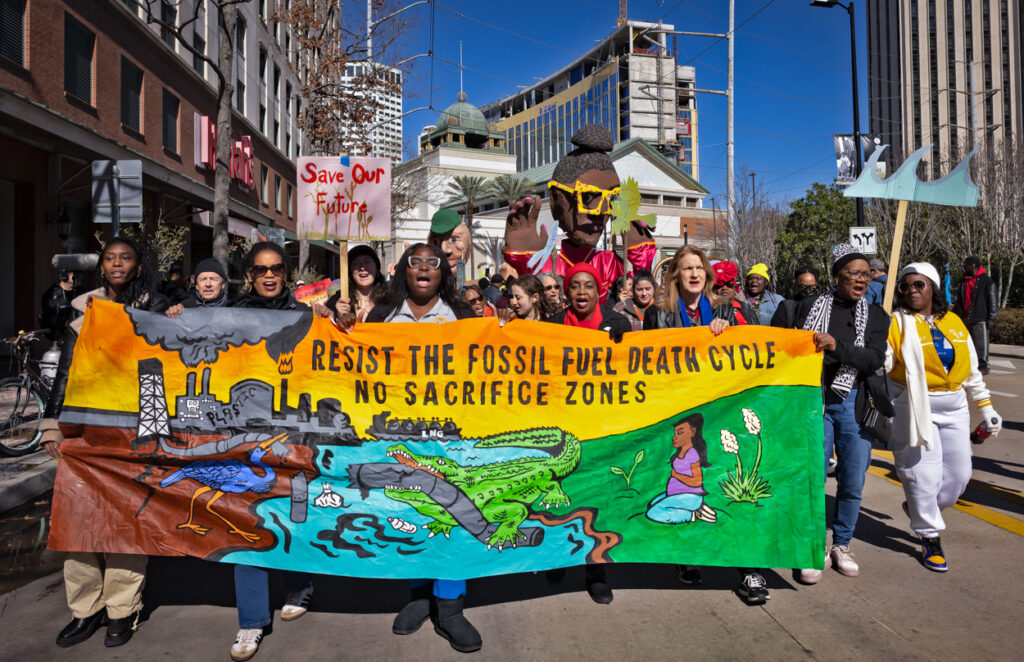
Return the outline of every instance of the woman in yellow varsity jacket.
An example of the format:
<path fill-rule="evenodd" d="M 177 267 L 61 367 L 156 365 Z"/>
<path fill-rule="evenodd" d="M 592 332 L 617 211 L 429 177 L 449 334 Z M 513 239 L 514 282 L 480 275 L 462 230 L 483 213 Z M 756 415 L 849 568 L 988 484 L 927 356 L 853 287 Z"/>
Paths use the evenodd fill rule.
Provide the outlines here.
<path fill-rule="evenodd" d="M 992 407 L 989 392 L 979 371 L 976 352 L 963 321 L 955 314 L 948 311 L 946 301 L 938 287 L 939 277 L 936 269 L 928 263 L 912 263 L 900 271 L 888 341 L 886 364 L 896 413 L 892 446 L 897 471 L 902 481 L 906 498 L 904 505 L 912 528 L 922 541 L 922 562 L 928 569 L 940 572 L 948 570 L 939 535 L 946 528 L 940 511 L 953 505 L 968 486 L 972 467 L 971 458 L 969 396 L 984 414 L 984 424 L 993 436 L 1001 430 L 1002 420 Z"/>

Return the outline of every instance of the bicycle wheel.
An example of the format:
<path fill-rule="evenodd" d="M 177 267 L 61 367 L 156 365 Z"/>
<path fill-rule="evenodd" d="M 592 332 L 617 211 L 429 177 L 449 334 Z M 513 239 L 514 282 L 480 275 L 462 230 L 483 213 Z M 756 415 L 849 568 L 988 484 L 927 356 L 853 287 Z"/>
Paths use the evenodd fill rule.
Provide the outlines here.
<path fill-rule="evenodd" d="M 44 410 L 43 399 L 37 391 L 16 378 L 11 378 L 0 381 L 0 456 L 19 456 L 36 451 L 42 435 L 40 428 Z"/>

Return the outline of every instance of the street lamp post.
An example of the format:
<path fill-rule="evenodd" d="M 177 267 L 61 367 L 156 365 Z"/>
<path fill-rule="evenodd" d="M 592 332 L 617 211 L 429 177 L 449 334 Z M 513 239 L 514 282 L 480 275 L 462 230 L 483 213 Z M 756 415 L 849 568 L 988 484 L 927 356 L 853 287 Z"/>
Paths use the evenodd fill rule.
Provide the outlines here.
<path fill-rule="evenodd" d="M 859 121 L 859 107 L 856 47 L 855 28 L 855 15 L 854 4 L 852 0 L 846 6 L 837 0 L 811 0 L 810 6 L 830 8 L 838 5 L 849 13 L 850 21 L 852 78 L 855 161 L 855 171 L 857 176 L 861 175 L 862 165 L 862 157 Z M 863 226 L 863 198 L 856 198 L 857 226 Z"/>

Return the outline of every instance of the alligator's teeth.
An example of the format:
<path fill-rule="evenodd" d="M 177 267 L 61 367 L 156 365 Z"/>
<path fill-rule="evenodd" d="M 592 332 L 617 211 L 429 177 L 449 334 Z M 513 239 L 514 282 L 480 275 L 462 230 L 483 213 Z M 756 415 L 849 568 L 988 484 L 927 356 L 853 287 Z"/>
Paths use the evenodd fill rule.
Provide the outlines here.
<path fill-rule="evenodd" d="M 445 532 L 444 534 L 446 538 L 446 539 L 450 539 L 450 535 L 449 532 Z"/>
<path fill-rule="evenodd" d="M 428 535 L 428 539 L 433 537 L 435 534 L 434 530 L 433 532 L 432 530 Z"/>

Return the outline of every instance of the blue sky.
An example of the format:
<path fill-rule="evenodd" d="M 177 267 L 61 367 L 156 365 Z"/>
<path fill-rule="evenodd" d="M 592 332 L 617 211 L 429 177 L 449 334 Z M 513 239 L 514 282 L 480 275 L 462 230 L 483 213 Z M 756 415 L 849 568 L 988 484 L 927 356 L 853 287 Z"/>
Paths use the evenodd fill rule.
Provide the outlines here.
<path fill-rule="evenodd" d="M 735 62 L 735 146 L 737 177 L 742 164 L 755 173 L 769 196 L 781 202 L 797 198 L 814 182 L 830 182 L 836 173 L 831 134 L 853 132 L 849 15 L 840 7 L 825 9 L 809 6 L 809 0 L 737 0 Z M 457 63 L 462 42 L 465 90 L 471 103 L 481 105 L 503 97 L 565 66 L 614 29 L 619 10 L 617 0 L 573 0 L 482 3 L 462 0 L 443 0 L 435 10 L 433 26 L 433 58 L 421 58 L 409 67 L 405 110 L 430 105 L 435 109 L 408 114 L 403 123 L 408 149 L 423 126 L 436 122 L 438 113 L 455 100 L 459 87 L 458 67 L 441 60 Z M 726 102 L 724 96 L 698 94 L 700 180 L 724 207 L 726 184 Z M 728 4 L 725 0 L 630 0 L 628 13 L 631 20 L 666 21 L 679 30 L 721 33 L 727 32 Z M 678 61 L 696 66 L 697 88 L 725 89 L 727 82 L 727 42 L 680 35 Z M 857 7 L 858 66 L 862 131 L 868 132 L 865 1 Z M 414 9 L 416 29 L 408 31 L 403 47 L 410 54 L 431 49 L 431 21 L 428 7 Z"/>

